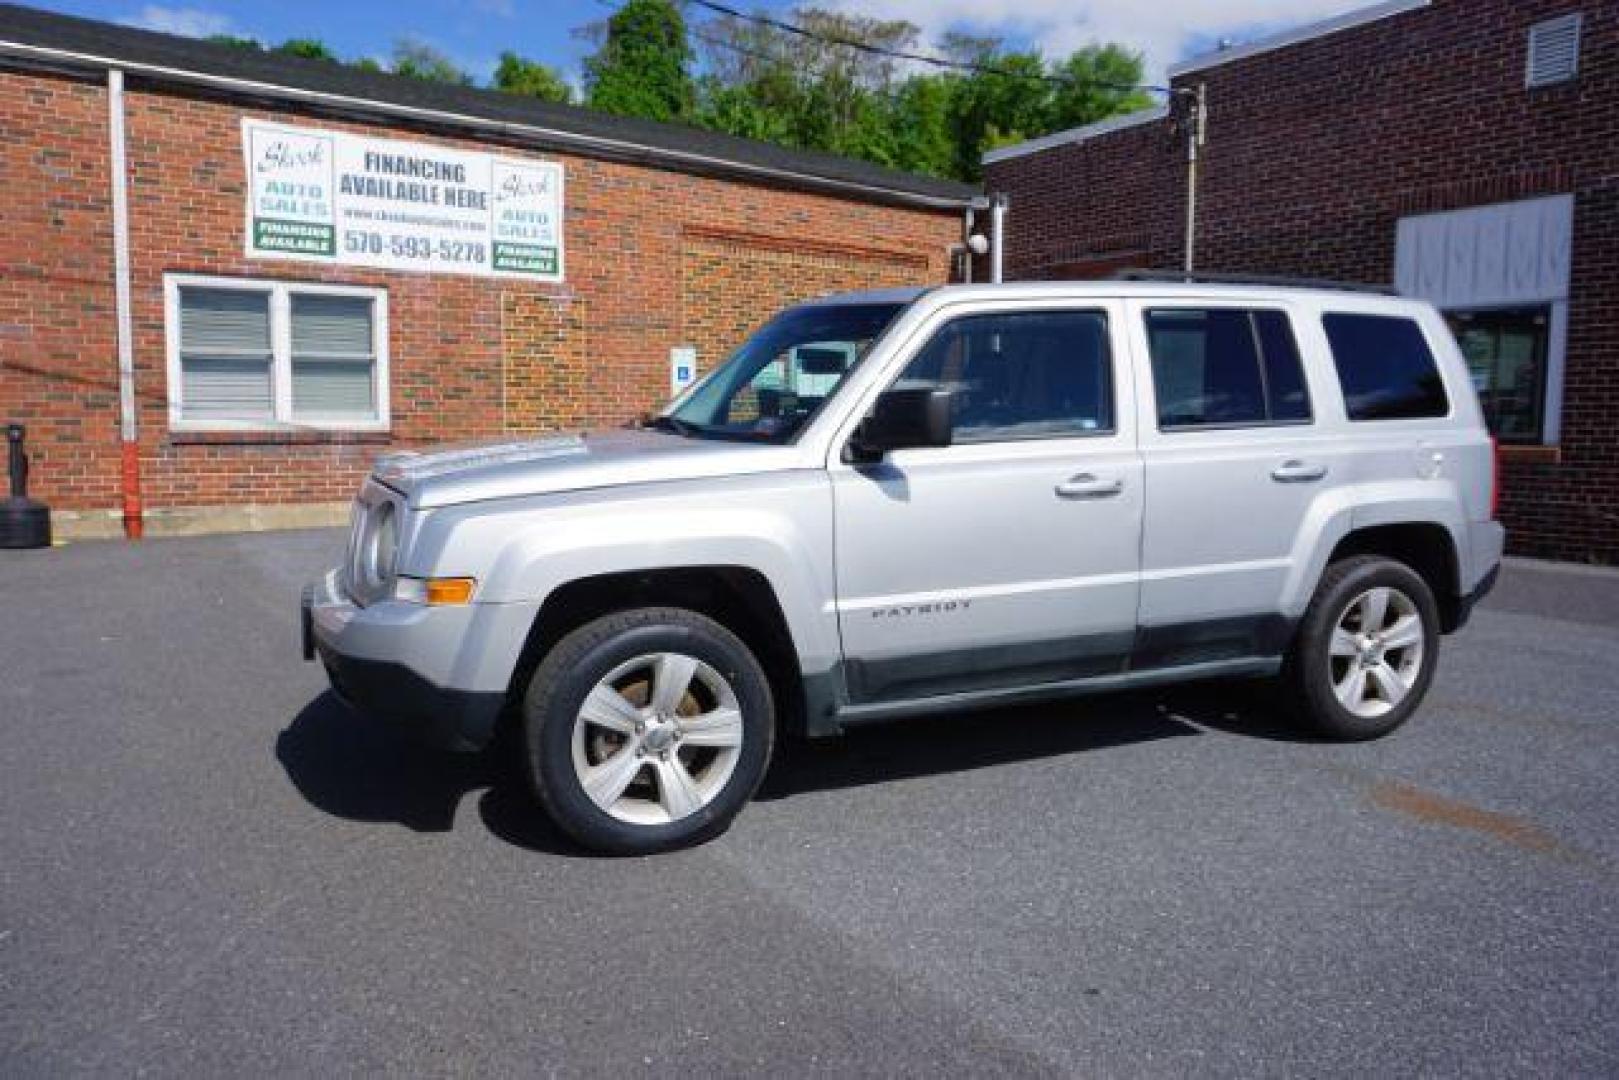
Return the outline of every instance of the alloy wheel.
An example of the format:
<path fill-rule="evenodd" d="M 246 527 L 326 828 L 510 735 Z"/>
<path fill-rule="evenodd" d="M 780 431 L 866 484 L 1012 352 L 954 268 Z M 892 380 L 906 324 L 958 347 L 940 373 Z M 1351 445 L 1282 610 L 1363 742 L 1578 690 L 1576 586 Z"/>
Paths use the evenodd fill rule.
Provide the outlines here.
<path fill-rule="evenodd" d="M 1425 629 L 1417 604 L 1399 588 L 1379 586 L 1364 591 L 1350 601 L 1334 624 L 1328 654 L 1328 675 L 1339 704 L 1356 716 L 1369 719 L 1382 716 L 1400 705 L 1416 686 L 1424 660 Z"/>
<path fill-rule="evenodd" d="M 596 806 L 618 820 L 641 825 L 667 824 L 693 815 L 716 799 L 737 767 L 743 741 L 742 713 L 733 687 L 716 669 L 692 656 L 672 651 L 635 656 L 607 673 L 586 696 L 574 721 L 571 752 L 574 771 L 585 793 Z"/>

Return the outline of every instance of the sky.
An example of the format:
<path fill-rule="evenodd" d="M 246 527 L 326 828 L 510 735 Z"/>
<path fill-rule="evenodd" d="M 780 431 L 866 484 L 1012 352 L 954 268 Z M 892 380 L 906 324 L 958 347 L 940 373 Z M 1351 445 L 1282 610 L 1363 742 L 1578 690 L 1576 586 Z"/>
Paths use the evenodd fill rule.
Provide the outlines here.
<path fill-rule="evenodd" d="M 609 15 L 616 0 L 331 0 L 282 0 L 256 3 L 231 0 L 170 0 L 151 4 L 136 0 L 20 0 L 63 12 L 190 36 L 230 33 L 275 43 L 290 37 L 318 37 L 344 57 L 387 57 L 397 39 L 415 39 L 434 46 L 480 80 L 487 79 L 504 49 L 550 63 L 577 84 L 580 60 L 592 49 L 573 29 Z M 819 6 L 844 8 L 875 16 L 908 19 L 922 28 L 924 44 L 951 30 L 1002 36 L 1015 47 L 1036 47 L 1056 58 L 1093 41 L 1122 43 L 1145 54 L 1149 82 L 1160 82 L 1169 63 L 1211 50 L 1222 38 L 1242 42 L 1368 5 L 1373 0 L 820 0 Z M 786 0 L 730 0 L 733 6 L 787 16 L 792 4 Z"/>

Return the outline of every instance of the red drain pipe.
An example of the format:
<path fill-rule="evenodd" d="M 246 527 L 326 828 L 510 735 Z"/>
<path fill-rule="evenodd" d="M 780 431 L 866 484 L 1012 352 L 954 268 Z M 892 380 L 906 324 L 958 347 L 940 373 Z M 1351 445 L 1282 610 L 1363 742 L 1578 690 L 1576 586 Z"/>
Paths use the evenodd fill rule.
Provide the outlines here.
<path fill-rule="evenodd" d="M 143 509 L 141 493 L 138 442 L 126 440 L 121 443 L 122 456 L 121 481 L 124 530 L 128 539 L 139 540 L 143 534 Z"/>
<path fill-rule="evenodd" d="M 128 539 L 139 540 L 143 534 L 143 509 L 141 495 L 130 288 L 129 211 L 127 193 L 127 166 L 125 141 L 124 75 L 120 69 L 110 69 L 107 76 L 110 164 L 113 228 L 113 281 L 116 320 L 121 453 L 121 486 L 124 530 Z"/>

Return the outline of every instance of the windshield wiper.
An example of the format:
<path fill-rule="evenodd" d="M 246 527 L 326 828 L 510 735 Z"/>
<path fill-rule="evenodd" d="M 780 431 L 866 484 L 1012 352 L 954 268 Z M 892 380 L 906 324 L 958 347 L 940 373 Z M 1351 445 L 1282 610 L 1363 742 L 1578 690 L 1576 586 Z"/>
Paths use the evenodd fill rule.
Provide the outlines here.
<path fill-rule="evenodd" d="M 654 417 L 647 426 L 661 430 L 666 430 L 685 437 L 701 437 L 699 426 L 670 414 L 665 414 Z"/>

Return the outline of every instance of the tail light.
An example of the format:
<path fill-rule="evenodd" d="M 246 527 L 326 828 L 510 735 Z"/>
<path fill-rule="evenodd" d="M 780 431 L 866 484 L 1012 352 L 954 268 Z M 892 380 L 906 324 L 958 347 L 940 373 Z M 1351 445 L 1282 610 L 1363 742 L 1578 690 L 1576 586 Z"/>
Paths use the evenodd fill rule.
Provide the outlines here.
<path fill-rule="evenodd" d="M 1501 489 L 1501 460 L 1499 439 L 1491 435 L 1492 463 L 1489 509 L 1489 517 L 1492 521 L 1498 519 L 1498 513 Z"/>

